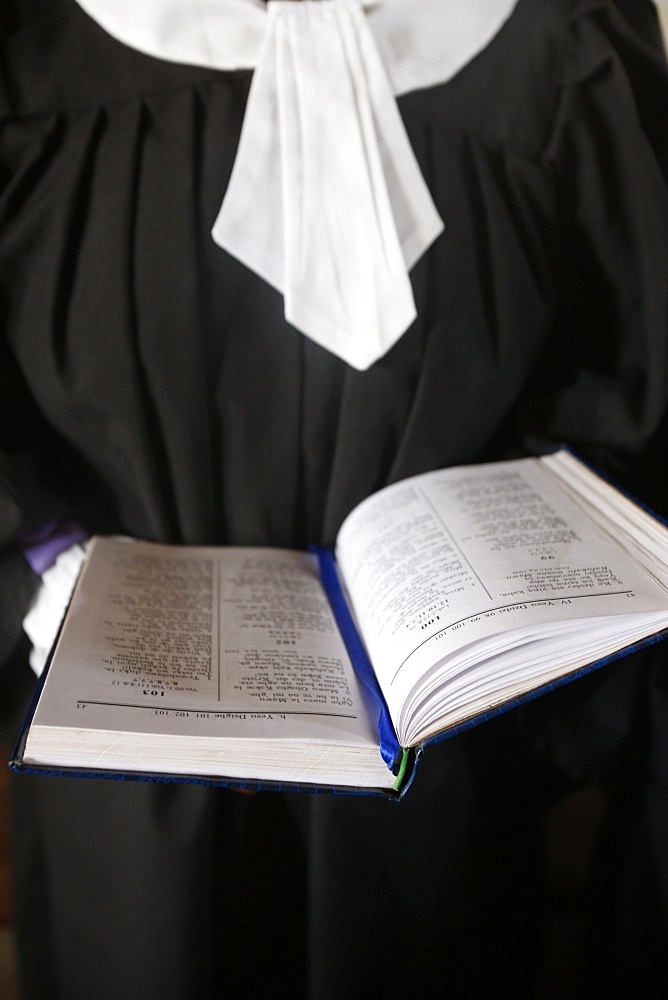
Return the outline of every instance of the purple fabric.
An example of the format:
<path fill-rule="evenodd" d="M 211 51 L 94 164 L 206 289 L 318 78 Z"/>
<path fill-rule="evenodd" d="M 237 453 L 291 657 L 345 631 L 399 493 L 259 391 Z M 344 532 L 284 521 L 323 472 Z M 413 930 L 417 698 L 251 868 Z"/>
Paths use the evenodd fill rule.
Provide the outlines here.
<path fill-rule="evenodd" d="M 25 536 L 21 541 L 24 556 L 35 573 L 42 575 L 49 567 L 53 565 L 59 555 L 74 544 L 86 541 L 89 537 L 88 533 L 75 521 L 63 520 L 51 521 L 29 536 Z"/>

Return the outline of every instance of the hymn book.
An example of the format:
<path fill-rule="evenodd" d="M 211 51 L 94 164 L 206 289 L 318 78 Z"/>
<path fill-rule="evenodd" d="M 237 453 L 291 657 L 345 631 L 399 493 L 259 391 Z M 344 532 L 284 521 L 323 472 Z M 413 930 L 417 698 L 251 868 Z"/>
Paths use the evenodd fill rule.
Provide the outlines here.
<path fill-rule="evenodd" d="M 342 524 L 334 549 L 309 552 L 264 548 L 174 546 L 115 537 L 93 539 L 42 685 L 12 763 L 15 769 L 289 788 L 293 787 L 402 795 L 410 784 L 423 748 L 659 637 L 668 626 L 668 529 L 564 449 L 552 455 L 434 471 L 390 485 L 359 504 Z"/>

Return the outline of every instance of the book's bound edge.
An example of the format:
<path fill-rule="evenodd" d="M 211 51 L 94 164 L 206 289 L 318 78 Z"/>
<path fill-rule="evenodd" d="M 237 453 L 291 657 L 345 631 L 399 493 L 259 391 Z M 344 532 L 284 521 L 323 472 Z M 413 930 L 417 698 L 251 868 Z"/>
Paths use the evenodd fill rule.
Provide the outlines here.
<path fill-rule="evenodd" d="M 9 769 L 18 774 L 30 774 L 44 776 L 147 783 L 186 784 L 242 791 L 344 795 L 358 797 L 375 797 L 397 802 L 402 798 L 408 785 L 404 784 L 400 789 L 371 788 L 352 786 L 280 782 L 204 776 L 193 774 L 176 774 L 152 772 L 66 768 L 24 763 L 21 752 L 17 749 L 8 762 Z"/>
<path fill-rule="evenodd" d="M 506 701 L 439 732 L 421 742 L 420 749 L 437 744 L 502 715 L 549 693 L 614 662 L 664 640 L 668 637 L 668 629 L 650 635 L 611 654 L 572 671 L 550 682 L 532 689 L 517 697 Z"/>
<path fill-rule="evenodd" d="M 335 558 L 331 549 L 313 546 L 311 550 L 317 556 L 321 580 L 357 676 L 378 712 L 379 745 L 382 758 L 391 770 L 397 775 L 404 761 L 401 747 L 392 722 L 389 711 L 364 645 L 354 622 L 339 576 Z"/>

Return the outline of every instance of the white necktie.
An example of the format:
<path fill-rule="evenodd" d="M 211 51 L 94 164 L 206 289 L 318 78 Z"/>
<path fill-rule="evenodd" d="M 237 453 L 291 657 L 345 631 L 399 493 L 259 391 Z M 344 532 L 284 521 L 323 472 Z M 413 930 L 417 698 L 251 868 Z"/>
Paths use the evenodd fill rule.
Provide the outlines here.
<path fill-rule="evenodd" d="M 358 0 L 269 2 L 264 48 L 252 82 L 239 148 L 228 190 L 212 232 L 216 241 L 284 294 L 286 319 L 299 330 L 358 369 L 364 369 L 388 351 L 416 316 L 408 271 L 443 228 L 417 164 L 384 69 Z"/>

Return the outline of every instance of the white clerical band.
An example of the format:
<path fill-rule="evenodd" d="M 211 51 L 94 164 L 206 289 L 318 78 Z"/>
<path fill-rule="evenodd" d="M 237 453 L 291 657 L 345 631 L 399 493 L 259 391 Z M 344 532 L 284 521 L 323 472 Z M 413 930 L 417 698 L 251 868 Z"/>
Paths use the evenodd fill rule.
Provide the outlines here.
<path fill-rule="evenodd" d="M 444 82 L 458 72 L 496 35 L 512 12 L 518 0 L 272 0 L 266 5 L 257 0 L 79 0 L 80 6 L 115 38 L 153 56 L 220 69 L 255 68 L 239 149 L 228 190 L 213 229 L 214 239 L 284 294 L 286 319 L 303 333 L 356 368 L 365 369 L 385 354 L 414 319 L 415 309 L 408 271 L 443 229 L 406 134 L 393 95 Z"/>
<path fill-rule="evenodd" d="M 303 333 L 356 368 L 366 369 L 392 346 L 416 316 L 408 270 L 443 229 L 416 161 L 386 75 L 358 0 L 299 3 L 277 0 L 268 4 L 269 15 L 264 46 L 251 88 L 240 144 L 229 187 L 212 233 L 216 241 L 284 294 L 286 319 Z"/>

